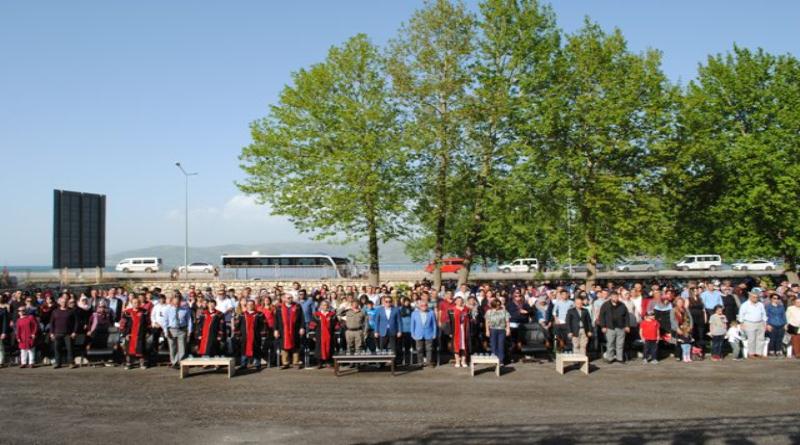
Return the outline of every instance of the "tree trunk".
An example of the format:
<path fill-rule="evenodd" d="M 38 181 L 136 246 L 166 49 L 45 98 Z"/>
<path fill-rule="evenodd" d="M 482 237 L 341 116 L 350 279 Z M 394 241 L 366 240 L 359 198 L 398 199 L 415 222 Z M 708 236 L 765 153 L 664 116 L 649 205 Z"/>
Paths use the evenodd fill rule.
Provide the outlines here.
<path fill-rule="evenodd" d="M 784 267 L 786 276 L 788 281 L 792 284 L 796 283 L 800 283 L 800 277 L 798 277 L 797 268 L 797 258 L 793 255 L 784 254 Z"/>
<path fill-rule="evenodd" d="M 380 281 L 379 250 L 377 228 L 374 211 L 371 207 L 368 207 L 367 221 L 369 269 L 368 281 L 370 286 L 378 286 Z"/>
<path fill-rule="evenodd" d="M 469 277 L 474 256 L 474 252 L 471 246 L 468 245 L 465 252 L 464 259 L 464 266 L 459 270 L 458 277 L 458 285 L 460 286 L 468 283 Z"/>
<path fill-rule="evenodd" d="M 592 229 L 587 223 L 586 238 L 585 236 L 587 251 L 586 284 L 586 290 L 590 291 L 594 285 L 597 273 L 597 260 L 598 252 L 596 240 Z"/>
<path fill-rule="evenodd" d="M 369 267 L 369 272 L 368 281 L 370 286 L 378 286 L 380 281 L 379 251 L 377 235 L 375 228 L 373 226 L 370 230 L 368 243 Z"/>

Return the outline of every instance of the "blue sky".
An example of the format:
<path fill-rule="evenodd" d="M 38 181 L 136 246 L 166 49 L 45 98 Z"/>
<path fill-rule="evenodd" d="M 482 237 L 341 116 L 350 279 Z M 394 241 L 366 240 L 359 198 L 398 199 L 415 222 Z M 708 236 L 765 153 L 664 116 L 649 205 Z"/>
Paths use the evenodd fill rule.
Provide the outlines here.
<path fill-rule="evenodd" d="M 0 3 L 0 182 L 3 192 L 3 217 L 0 223 L 0 265 L 50 264 L 52 238 L 52 190 L 56 188 L 107 194 L 108 198 L 107 236 L 109 253 L 160 244 L 183 244 L 183 178 L 173 163 L 178 161 L 201 175 L 192 179 L 191 242 L 197 245 L 303 240 L 286 219 L 270 215 L 238 192 L 233 183 L 242 177 L 236 156 L 249 141 L 248 123 L 264 115 L 293 71 L 323 59 L 329 47 L 363 31 L 378 43 L 386 42 L 422 1 L 345 0 L 292 2 L 264 1 L 217 2 L 205 1 L 74 2 L 52 1 L 8 1 Z M 769 52 L 800 54 L 800 1 L 660 1 L 562 0 L 553 2 L 561 26 L 569 32 L 580 26 L 586 14 L 606 28 L 620 27 L 635 51 L 653 47 L 664 51 L 664 69 L 670 78 L 684 83 L 694 77 L 696 67 L 708 54 L 727 51 L 735 42 L 742 46 L 766 48 Z"/>

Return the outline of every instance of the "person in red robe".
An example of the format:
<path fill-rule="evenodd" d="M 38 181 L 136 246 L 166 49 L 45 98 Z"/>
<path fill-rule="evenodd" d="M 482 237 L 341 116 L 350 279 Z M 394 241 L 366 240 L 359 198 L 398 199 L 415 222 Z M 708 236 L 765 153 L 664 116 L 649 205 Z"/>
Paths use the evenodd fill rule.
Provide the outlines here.
<path fill-rule="evenodd" d="M 314 313 L 313 317 L 316 324 L 316 356 L 318 360 L 318 367 L 321 368 L 328 366 L 332 363 L 336 339 L 335 335 L 337 327 L 337 321 L 336 312 L 330 309 L 330 304 L 326 299 L 320 303 L 319 310 Z"/>
<path fill-rule="evenodd" d="M 225 334 L 224 314 L 216 309 L 216 301 L 210 298 L 207 303 L 207 309 L 201 312 L 198 318 L 197 324 L 198 328 L 196 331 L 198 347 L 196 352 L 201 356 L 215 356 L 220 354 Z"/>
<path fill-rule="evenodd" d="M 16 337 L 20 353 L 20 368 L 34 368 L 35 346 L 36 340 L 39 330 L 39 324 L 35 316 L 24 307 L 20 307 L 18 310 L 19 317 L 15 323 Z"/>
<path fill-rule="evenodd" d="M 248 300 L 246 304 L 246 309 L 238 318 L 236 325 L 236 332 L 240 345 L 241 353 L 240 369 L 246 369 L 249 363 L 254 363 L 256 371 L 261 369 L 261 338 L 265 323 L 263 313 L 256 311 L 256 306 L 254 300 Z"/>
<path fill-rule="evenodd" d="M 453 350 L 455 361 L 454 367 L 467 367 L 466 362 L 471 350 L 470 331 L 470 309 L 466 307 L 463 298 L 459 296 L 454 301 L 452 308 L 452 318 L 451 322 L 453 342 Z"/>
<path fill-rule="evenodd" d="M 305 324 L 302 309 L 293 300 L 293 295 L 286 292 L 283 296 L 283 303 L 276 309 L 274 334 L 281 351 L 281 355 L 282 369 L 287 369 L 290 365 L 289 360 L 291 356 L 291 364 L 299 369 L 301 367 L 300 358 L 300 353 L 303 343 L 303 337 L 305 334 Z"/>
<path fill-rule="evenodd" d="M 147 369 L 145 358 L 147 354 L 146 339 L 150 321 L 150 314 L 143 306 L 139 297 L 133 297 L 130 301 L 130 308 L 124 312 L 120 325 L 120 329 L 127 341 L 125 345 L 126 364 L 125 369 L 131 369 L 132 363 L 134 359 L 138 359 L 140 369 Z"/>
<path fill-rule="evenodd" d="M 262 346 L 261 350 L 262 356 L 267 362 L 267 366 L 272 366 L 273 358 L 276 354 L 277 347 L 275 343 L 275 339 L 273 333 L 275 329 L 275 319 L 276 307 L 272 304 L 272 300 L 269 296 L 265 296 L 259 311 L 264 315 L 264 331 L 262 335 Z"/>

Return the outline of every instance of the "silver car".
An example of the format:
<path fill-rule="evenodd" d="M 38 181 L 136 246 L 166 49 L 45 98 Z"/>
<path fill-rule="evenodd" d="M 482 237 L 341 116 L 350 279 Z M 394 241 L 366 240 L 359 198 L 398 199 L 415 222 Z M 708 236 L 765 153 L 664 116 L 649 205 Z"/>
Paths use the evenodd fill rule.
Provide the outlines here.
<path fill-rule="evenodd" d="M 652 262 L 644 260 L 633 260 L 631 261 L 627 261 L 620 263 L 616 266 L 616 272 L 651 272 L 656 270 L 656 265 Z"/>

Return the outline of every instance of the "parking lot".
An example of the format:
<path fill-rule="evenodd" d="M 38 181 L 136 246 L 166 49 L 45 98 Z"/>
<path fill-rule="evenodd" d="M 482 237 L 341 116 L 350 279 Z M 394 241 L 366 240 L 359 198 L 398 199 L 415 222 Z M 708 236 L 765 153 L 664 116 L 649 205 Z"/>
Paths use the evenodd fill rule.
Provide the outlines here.
<path fill-rule="evenodd" d="M 165 368 L 125 371 L 120 368 L 83 368 L 75 370 L 30 369 L 1 369 L 0 416 L 4 419 L 0 443 L 186 443 L 201 444 L 240 443 L 427 443 L 532 443 L 565 444 L 592 443 L 800 443 L 799 387 L 800 361 L 783 360 L 680 364 L 670 360 L 657 364 L 597 365 L 589 376 L 573 371 L 559 377 L 552 363 L 513 365 L 499 379 L 489 370 L 471 378 L 466 370 L 445 367 L 390 376 L 388 372 L 376 370 L 338 377 L 330 370 L 268 370 L 227 379 L 224 372 L 199 374 L 180 381 L 176 372 Z"/>

